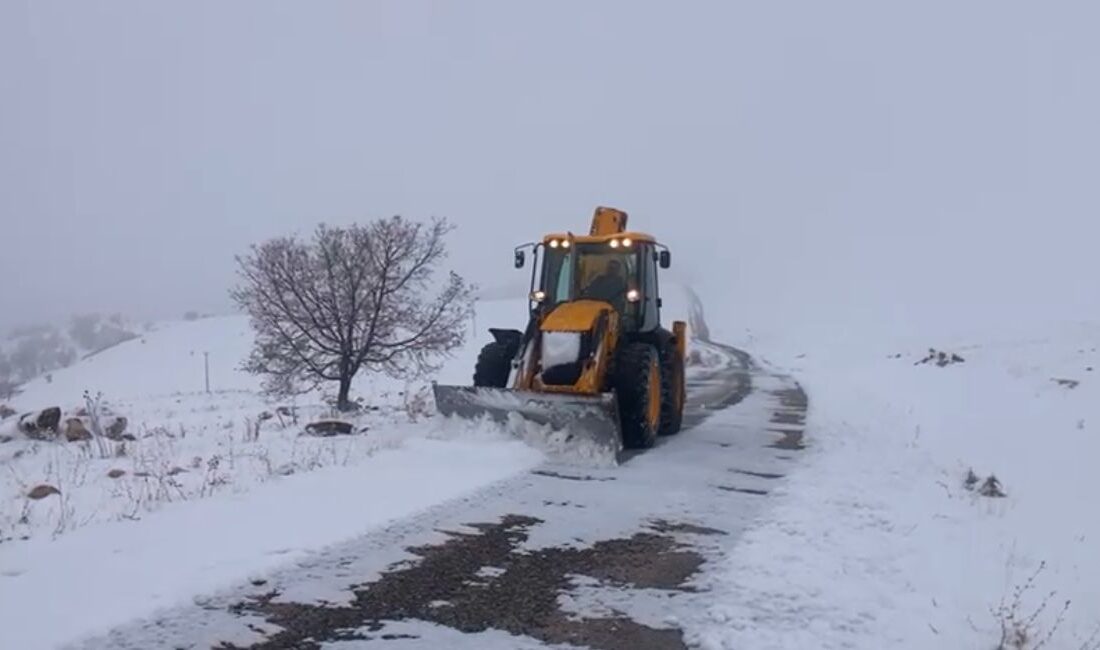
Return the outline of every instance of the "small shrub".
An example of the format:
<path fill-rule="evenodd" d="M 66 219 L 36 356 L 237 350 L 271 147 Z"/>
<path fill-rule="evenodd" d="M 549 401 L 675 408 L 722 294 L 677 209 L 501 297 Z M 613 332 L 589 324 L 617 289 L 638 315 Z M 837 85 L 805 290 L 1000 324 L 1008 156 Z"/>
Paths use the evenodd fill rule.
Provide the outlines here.
<path fill-rule="evenodd" d="M 996 476 L 991 474 L 983 480 L 970 468 L 964 480 L 964 486 L 966 490 L 977 493 L 978 495 L 989 498 L 1006 498 L 1007 494 L 1004 490 L 1001 482 Z"/>
<path fill-rule="evenodd" d="M 990 475 L 982 484 L 978 491 L 979 495 L 989 498 L 1004 498 L 1008 496 L 1004 491 L 999 480 L 994 475 Z"/>
<path fill-rule="evenodd" d="M 933 348 L 929 348 L 928 354 L 913 365 L 922 365 L 933 364 L 939 367 L 946 367 L 946 366 L 965 362 L 965 359 L 956 353 L 950 353 Z"/>
<path fill-rule="evenodd" d="M 1039 604 L 1035 609 L 1028 613 L 1024 610 L 1024 601 L 1027 595 L 1035 590 L 1037 580 L 1046 567 L 1046 563 L 1042 562 L 1034 574 L 1012 590 L 1011 600 L 1003 596 L 997 608 L 990 611 L 999 624 L 1000 638 L 995 650 L 1040 650 L 1047 647 L 1062 624 L 1070 606 L 1070 600 L 1066 601 L 1044 635 L 1041 619 L 1056 595 L 1056 591 L 1051 591 Z"/>
<path fill-rule="evenodd" d="M 414 392 L 406 391 L 404 398 L 404 409 L 408 417 L 411 422 L 416 422 L 422 418 L 430 417 L 434 414 L 432 396 L 430 389 L 425 386 Z"/>

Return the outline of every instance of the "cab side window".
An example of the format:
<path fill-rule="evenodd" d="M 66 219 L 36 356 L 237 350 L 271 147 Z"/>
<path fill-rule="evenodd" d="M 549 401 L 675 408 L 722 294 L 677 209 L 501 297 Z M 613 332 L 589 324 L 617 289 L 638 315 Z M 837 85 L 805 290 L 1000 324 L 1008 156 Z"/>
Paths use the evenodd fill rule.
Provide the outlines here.
<path fill-rule="evenodd" d="M 650 245 L 640 257 L 644 266 L 644 279 L 645 285 L 643 289 L 643 323 L 642 327 L 644 331 L 650 331 L 659 327 L 660 323 L 658 300 L 659 293 L 656 250 Z"/>
<path fill-rule="evenodd" d="M 557 281 L 556 294 L 553 298 L 554 304 L 567 301 L 571 298 L 570 297 L 572 285 L 572 271 L 571 254 L 566 254 L 563 258 Z"/>

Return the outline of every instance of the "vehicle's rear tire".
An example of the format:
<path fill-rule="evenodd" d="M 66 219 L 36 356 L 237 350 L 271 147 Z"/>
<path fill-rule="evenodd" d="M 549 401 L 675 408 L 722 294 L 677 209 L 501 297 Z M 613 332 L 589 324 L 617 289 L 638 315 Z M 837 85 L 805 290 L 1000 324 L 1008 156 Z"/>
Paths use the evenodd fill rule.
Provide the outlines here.
<path fill-rule="evenodd" d="M 497 341 L 493 341 L 485 345 L 480 352 L 477 360 L 473 379 L 474 386 L 502 388 L 506 387 L 511 370 L 511 361 L 514 354 L 512 347 Z"/>
<path fill-rule="evenodd" d="M 659 435 L 663 436 L 674 435 L 682 429 L 683 410 L 686 399 L 686 384 L 684 360 L 679 354 L 675 341 L 668 341 L 661 349 L 662 382 L 661 387 L 662 397 L 661 420 Z"/>
<path fill-rule="evenodd" d="M 617 394 L 624 447 L 637 449 L 652 447 L 656 441 L 661 420 L 661 374 L 660 356 L 656 348 L 649 344 L 634 343 L 624 345 L 619 352 L 613 384 Z"/>

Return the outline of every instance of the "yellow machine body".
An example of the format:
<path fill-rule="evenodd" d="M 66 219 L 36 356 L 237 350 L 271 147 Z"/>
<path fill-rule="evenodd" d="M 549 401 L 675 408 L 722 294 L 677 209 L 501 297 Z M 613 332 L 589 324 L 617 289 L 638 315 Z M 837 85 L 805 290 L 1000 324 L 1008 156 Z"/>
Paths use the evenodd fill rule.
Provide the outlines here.
<path fill-rule="evenodd" d="M 625 315 L 608 300 L 569 296 L 550 303 L 545 278 L 536 282 L 531 295 L 535 301 L 526 332 L 515 330 L 492 330 L 497 341 L 486 346 L 479 363 L 473 387 L 436 386 L 436 403 L 442 414 L 469 417 L 488 415 L 501 422 L 517 415 L 554 428 L 573 429 L 579 442 L 593 445 L 616 458 L 623 447 L 623 427 L 635 425 L 646 427 L 678 430 L 685 399 L 684 363 L 688 338 L 686 322 L 676 320 L 668 330 L 650 318 L 645 332 L 624 322 Z M 659 244 L 652 235 L 627 230 L 628 214 L 617 209 L 597 207 L 588 235 L 567 232 L 546 234 L 540 245 L 546 256 L 576 251 L 570 259 L 572 273 L 584 279 L 604 272 L 616 255 L 637 251 L 636 275 L 629 286 L 645 288 L 651 295 L 641 296 L 638 290 L 630 290 L 633 307 L 641 300 L 653 300 L 652 314 L 659 314 L 660 299 L 655 282 L 645 286 L 644 267 L 655 278 Z M 564 367 L 546 368 L 543 363 L 543 338 L 563 335 L 577 337 L 578 358 Z M 630 346 L 645 357 L 647 345 L 652 348 L 650 367 L 637 375 L 647 389 L 635 395 L 629 381 L 615 384 L 614 374 L 637 359 L 623 359 L 622 347 Z M 510 360 L 507 371 L 490 369 L 499 350 Z M 517 254 L 517 268 L 524 259 Z"/>

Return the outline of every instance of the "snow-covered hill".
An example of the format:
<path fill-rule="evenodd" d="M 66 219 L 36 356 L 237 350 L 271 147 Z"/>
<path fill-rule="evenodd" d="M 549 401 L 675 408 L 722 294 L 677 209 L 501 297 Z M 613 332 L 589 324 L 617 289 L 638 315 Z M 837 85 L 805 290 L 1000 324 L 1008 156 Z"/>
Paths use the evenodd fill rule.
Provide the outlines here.
<path fill-rule="evenodd" d="M 85 390 L 102 392 L 108 399 L 126 400 L 204 392 L 204 353 L 208 353 L 210 362 L 210 386 L 213 391 L 259 390 L 259 380 L 238 370 L 239 363 L 247 354 L 252 342 L 252 334 L 246 316 L 223 316 L 196 320 L 167 322 L 133 340 L 119 345 L 53 373 L 50 379 L 41 377 L 25 384 L 22 392 L 14 401 L 17 405 L 43 406 L 51 402 L 79 403 Z"/>
<path fill-rule="evenodd" d="M 239 392 L 260 394 L 260 379 L 239 369 L 250 350 L 253 336 L 247 317 L 237 315 L 162 323 L 135 339 L 114 347 L 27 383 L 11 402 L 17 410 L 28 411 L 56 405 L 75 408 L 83 404 L 83 392 L 101 393 L 108 402 L 142 403 L 155 399 L 175 400 L 204 393 L 206 389 L 206 367 L 209 371 L 209 386 L 212 394 Z M 453 352 L 433 379 L 443 383 L 469 383 L 478 352 L 483 344 L 491 340 L 489 327 L 524 329 L 527 316 L 526 299 L 482 299 L 470 324 L 466 344 Z M 398 404 L 406 382 L 364 373 L 357 377 L 353 392 L 363 398 L 368 405 L 391 406 Z M 693 297 L 683 286 L 669 283 L 664 289 L 664 317 L 668 320 L 688 318 Z M 413 382 L 421 387 L 426 382 Z"/>
<path fill-rule="evenodd" d="M 125 439 L 104 444 L 30 441 L 17 433 L 14 416 L 0 424 L 0 433 L 10 441 L 0 446 L 0 461 L 6 469 L 0 477 L 0 539 L 7 543 L 24 538 L 63 534 L 90 524 L 131 520 L 183 501 L 229 493 L 243 493 L 274 478 L 325 467 L 354 465 L 383 449 L 400 445 L 422 406 L 412 402 L 427 395 L 425 385 L 363 375 L 355 388 L 371 408 L 355 418 L 357 427 L 371 434 L 335 439 L 302 438 L 304 425 L 332 414 L 321 393 L 288 400 L 273 400 L 259 391 L 259 378 L 238 370 L 253 341 L 247 318 L 232 316 L 161 324 L 150 332 L 28 383 L 12 404 L 18 414 L 59 406 L 63 421 L 89 412 L 85 395 L 100 400 L 99 407 L 126 418 Z M 41 499 L 27 498 L 37 486 L 48 486 L 61 494 Z M 205 390 L 208 357 L 210 392 Z"/>
<path fill-rule="evenodd" d="M 14 328 L 0 338 L 0 399 L 6 399 L 13 393 L 18 391 L 19 386 L 40 376 L 48 376 L 52 371 L 72 365 L 81 359 L 89 357 L 135 337 L 139 329 L 135 324 L 129 323 L 119 314 L 106 318 L 98 314 L 75 315 L 66 326 L 44 324 Z"/>
<path fill-rule="evenodd" d="M 227 585 L 324 545 L 350 537 L 530 467 L 542 458 L 536 451 L 500 434 L 439 425 L 426 418 L 427 379 L 411 382 L 362 374 L 354 389 L 369 407 L 355 418 L 356 435 L 323 438 L 302 435 L 305 424 L 332 414 L 320 393 L 289 401 L 273 400 L 259 392 L 259 379 L 237 369 L 251 347 L 252 335 L 245 317 L 221 317 L 161 324 L 144 335 L 27 384 L 13 405 L 19 413 L 59 405 L 68 416 L 82 408 L 84 392 L 102 393 L 105 405 L 128 419 L 127 439 L 107 444 L 31 441 L 16 433 L 14 416 L 0 424 L 0 549 L 3 575 L 0 579 L 0 611 L 22 613 L 23 626 L 6 626 L 2 646 L 45 647 L 128 620 L 131 616 Z M 489 335 L 472 335 L 444 367 L 439 379 L 469 382 L 477 350 Z M 109 608 L 79 606 L 93 595 L 95 586 L 73 576 L 84 575 L 89 561 L 102 569 L 97 575 L 119 583 Z M 478 319 L 489 324 L 507 314 L 522 321 L 522 300 L 479 304 Z M 64 612 L 65 625 L 48 625 L 32 618 L 43 611 Z M 209 355 L 210 393 L 205 392 L 204 353 Z M 31 496 L 39 486 L 50 486 L 43 499 Z"/>
<path fill-rule="evenodd" d="M 429 380 L 469 383 L 477 352 L 490 335 L 482 330 L 490 324 L 519 326 L 524 316 L 523 300 L 481 302 L 466 343 L 447 360 L 437 377 L 408 381 L 361 372 L 353 388 L 367 408 L 355 418 L 357 427 L 369 434 L 329 440 L 303 439 L 300 435 L 306 423 L 333 415 L 327 401 L 333 387 L 292 399 L 277 400 L 260 391 L 260 379 L 239 369 L 254 340 L 246 316 L 232 316 L 163 323 L 134 340 L 119 345 L 26 384 L 11 405 L 18 414 L 59 406 L 65 418 L 87 412 L 86 396 L 101 396 L 103 408 L 128 419 L 124 439 L 104 450 L 88 443 L 26 441 L 16 430 L 14 415 L 0 425 L 0 431 L 9 441 L 0 445 L 0 460 L 8 469 L 0 478 L 0 539 L 9 540 L 48 533 L 61 534 L 91 523 L 134 518 L 174 502 L 226 492 L 243 492 L 274 477 L 332 465 L 350 466 L 385 448 L 398 446 L 430 411 Z M 35 500 L 26 496 L 37 485 L 49 485 L 61 491 L 60 497 Z"/>

